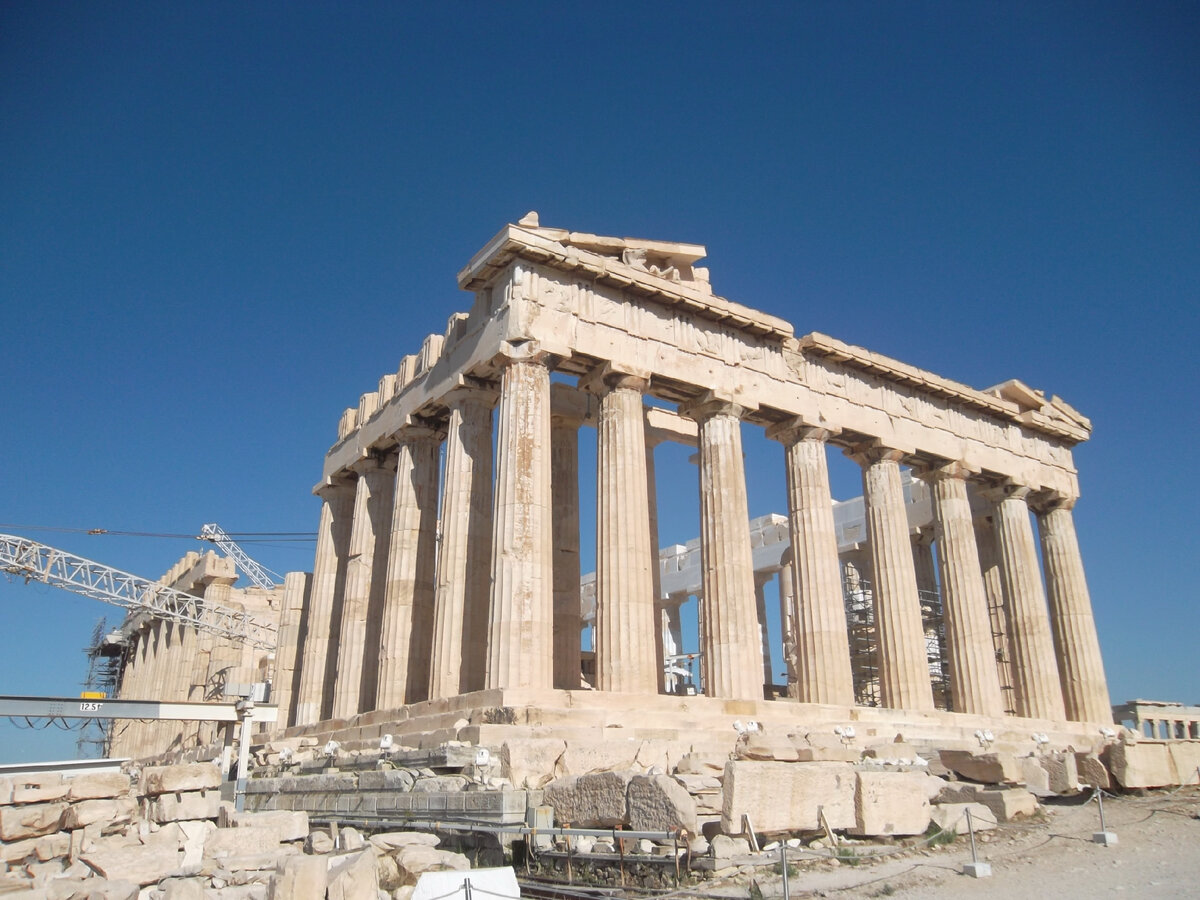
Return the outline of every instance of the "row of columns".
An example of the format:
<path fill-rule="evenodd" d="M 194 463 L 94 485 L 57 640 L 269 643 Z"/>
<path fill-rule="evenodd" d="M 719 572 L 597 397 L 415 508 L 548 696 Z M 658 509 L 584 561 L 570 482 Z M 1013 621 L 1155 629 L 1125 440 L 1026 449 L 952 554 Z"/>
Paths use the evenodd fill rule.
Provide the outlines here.
<path fill-rule="evenodd" d="M 394 463 L 368 459 L 358 466 L 356 487 L 336 482 L 321 491 L 323 501 L 294 720 L 300 724 L 487 688 L 579 687 L 578 419 L 551 413 L 550 370 L 541 354 L 514 348 L 500 372 L 493 491 L 492 413 L 496 395 L 484 387 L 460 387 L 447 400 L 445 477 L 441 489 L 441 536 L 437 542 L 439 430 L 416 423 L 400 431 Z M 662 656 L 652 458 L 644 421 L 645 377 L 605 367 L 581 383 L 598 397 L 596 688 L 654 694 L 660 689 Z M 1038 505 L 1049 598 L 1042 589 L 1025 488 L 1009 487 L 996 499 L 995 532 L 1008 619 L 1018 714 L 1049 719 L 1108 720 L 1107 691 L 1068 503 Z M 706 691 L 715 697 L 762 698 L 765 664 L 749 534 L 739 406 L 708 395 L 680 409 L 698 424 L 703 613 L 699 627 Z M 851 706 L 854 696 L 826 453 L 830 431 L 797 421 L 768 430 L 785 448 L 791 552 L 792 633 L 798 700 Z M 879 651 L 881 703 L 892 708 L 933 709 L 915 567 L 900 475 L 901 451 L 871 444 L 851 449 L 862 470 Z M 967 494 L 967 470 L 951 464 L 922 474 L 932 483 L 952 697 L 955 710 L 999 717 L 1003 712 L 985 585 Z"/>

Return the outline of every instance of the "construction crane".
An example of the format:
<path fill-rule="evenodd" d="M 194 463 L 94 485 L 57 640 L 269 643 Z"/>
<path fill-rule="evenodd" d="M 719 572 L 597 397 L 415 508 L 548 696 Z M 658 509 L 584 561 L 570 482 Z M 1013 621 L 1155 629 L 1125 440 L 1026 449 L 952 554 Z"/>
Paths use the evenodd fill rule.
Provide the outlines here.
<path fill-rule="evenodd" d="M 133 611 L 191 626 L 199 630 L 247 643 L 266 650 L 274 650 L 277 640 L 276 628 L 255 619 L 243 612 L 216 605 L 190 594 L 19 536 L 0 534 L 0 571 L 24 578 L 27 582 L 35 580 Z"/>
<path fill-rule="evenodd" d="M 202 525 L 200 539 L 214 543 L 228 556 L 234 560 L 238 568 L 257 586 L 268 590 L 277 586 L 281 576 L 260 565 L 242 550 L 217 523 L 211 523 Z"/>

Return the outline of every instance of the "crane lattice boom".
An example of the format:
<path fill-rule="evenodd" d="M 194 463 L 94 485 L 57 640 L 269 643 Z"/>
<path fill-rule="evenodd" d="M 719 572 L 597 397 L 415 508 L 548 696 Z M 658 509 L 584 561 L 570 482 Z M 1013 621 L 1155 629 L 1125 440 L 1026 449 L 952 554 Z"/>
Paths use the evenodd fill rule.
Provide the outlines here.
<path fill-rule="evenodd" d="M 269 589 L 276 587 L 278 576 L 255 561 L 218 525 L 214 523 L 202 525 L 200 538 L 214 542 L 227 556 L 232 558 L 243 573 L 260 588 Z"/>
<path fill-rule="evenodd" d="M 197 629 L 271 650 L 276 646 L 276 630 L 243 612 L 211 604 L 201 598 L 22 537 L 0 534 L 0 571 L 38 581 L 127 609 L 145 612 L 152 616 L 193 626 Z"/>

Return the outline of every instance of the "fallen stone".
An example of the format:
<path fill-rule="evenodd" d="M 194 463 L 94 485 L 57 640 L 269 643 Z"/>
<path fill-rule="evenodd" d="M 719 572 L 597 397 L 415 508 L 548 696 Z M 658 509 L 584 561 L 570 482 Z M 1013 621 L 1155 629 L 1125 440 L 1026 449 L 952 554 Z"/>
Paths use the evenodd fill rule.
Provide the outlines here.
<path fill-rule="evenodd" d="M 25 838 L 38 837 L 59 831 L 67 805 L 62 802 L 21 806 L 0 807 L 0 841 L 8 842 L 17 841 Z"/>
<path fill-rule="evenodd" d="M 1111 779 L 1108 771 L 1098 754 L 1091 752 L 1077 752 L 1075 756 L 1079 780 L 1083 784 L 1104 789 L 1111 789 Z"/>
<path fill-rule="evenodd" d="M 358 830 L 350 826 L 347 826 L 340 829 L 336 843 L 340 851 L 354 851 L 359 850 L 366 846 L 366 840 Z"/>
<path fill-rule="evenodd" d="M 434 834 L 430 832 L 386 832 L 369 836 L 369 842 L 386 853 L 409 846 L 420 845 L 435 847 L 440 843 L 440 839 Z"/>
<path fill-rule="evenodd" d="M 580 743 L 568 745 L 561 758 L 561 770 L 568 776 L 578 776 L 597 773 L 645 771 L 637 765 L 638 752 L 641 748 L 639 742 L 631 741 L 600 740 L 587 744 Z"/>
<path fill-rule="evenodd" d="M 92 824 L 100 823 L 102 832 L 109 833 L 133 822 L 137 812 L 137 803 L 132 797 L 120 797 L 113 799 L 91 799 L 72 804 L 65 812 L 63 818 L 63 829 L 76 830 Z"/>
<path fill-rule="evenodd" d="M 721 829 L 725 833 L 741 833 L 742 817 L 748 815 L 756 832 L 772 833 L 819 829 L 818 811 L 822 810 L 831 828 L 838 830 L 853 828 L 856 824 L 855 801 L 857 783 L 854 770 L 849 763 L 839 762 L 786 763 L 730 760 L 725 768 Z"/>
<path fill-rule="evenodd" d="M 162 824 L 169 822 L 183 820 L 215 819 L 220 811 L 221 799 L 218 791 L 209 789 L 177 793 L 165 793 L 156 797 L 150 805 L 150 817 L 152 821 Z"/>
<path fill-rule="evenodd" d="M 416 777 L 414 771 L 407 769 L 365 771 L 359 774 L 358 786 L 362 790 L 382 790 L 406 792 L 412 790 Z"/>
<path fill-rule="evenodd" d="M 47 861 L 53 858 L 65 857 L 69 855 L 71 836 L 68 831 L 61 831 L 53 834 L 35 839 L 35 846 L 34 853 L 40 861 Z"/>
<path fill-rule="evenodd" d="M 1045 768 L 1040 763 L 1037 757 L 1027 756 L 1018 760 L 1022 773 L 1022 781 L 1026 788 L 1039 798 L 1054 795 L 1050 788 L 1049 775 Z"/>
<path fill-rule="evenodd" d="M 329 859 L 328 882 L 326 897 L 330 900 L 378 900 L 379 885 L 373 852 L 363 851 Z"/>
<path fill-rule="evenodd" d="M 227 811 L 222 809 L 222 816 L 226 828 L 264 827 L 273 829 L 277 832 L 279 842 L 286 842 L 304 840 L 311 830 L 308 815 L 305 811 L 274 810 L 255 812 L 245 812 Z"/>
<path fill-rule="evenodd" d="M 314 856 L 295 855 L 279 860 L 275 874 L 271 877 L 268 894 L 271 900 L 325 900 L 326 895 L 328 866 L 325 856 Z"/>
<path fill-rule="evenodd" d="M 60 774 L 45 774 L 26 774 L 14 776 L 11 783 L 12 794 L 9 802 L 16 805 L 54 802 L 65 798 L 70 790 Z"/>
<path fill-rule="evenodd" d="M 142 793 L 147 796 L 154 797 L 162 794 L 209 790 L 219 788 L 221 784 L 220 768 L 214 763 L 194 763 L 159 767 L 148 767 L 142 770 Z"/>
<path fill-rule="evenodd" d="M 128 793 L 131 789 L 131 778 L 122 772 L 102 772 L 76 776 L 70 779 L 67 783 L 69 789 L 67 798 L 71 801 L 114 798 Z"/>
<path fill-rule="evenodd" d="M 862 836 L 909 835 L 924 833 L 930 821 L 930 803 L 925 783 L 927 776 L 921 773 L 859 771 L 857 775 L 858 783 L 855 804 L 856 823 L 850 832 Z"/>
<path fill-rule="evenodd" d="M 858 762 L 862 756 L 862 751 L 851 744 L 845 743 L 838 735 L 816 732 L 810 732 L 803 735 L 791 735 L 797 749 L 797 760 L 804 762 Z"/>
<path fill-rule="evenodd" d="M 1042 769 L 1046 772 L 1049 791 L 1056 795 L 1066 795 L 1078 793 L 1079 789 L 1079 776 L 1077 763 L 1074 753 L 1068 752 L 1057 752 L 1036 758 Z"/>
<path fill-rule="evenodd" d="M 274 852 L 280 845 L 278 829 L 268 826 L 247 826 L 229 829 L 216 829 L 207 835 L 204 845 L 204 856 L 214 859 L 221 859 L 227 857 L 266 854 Z"/>
<path fill-rule="evenodd" d="M 18 863 L 23 861 L 27 858 L 36 854 L 39 838 L 28 838 L 22 840 L 0 843 L 0 859 L 6 863 Z"/>
<path fill-rule="evenodd" d="M 891 741 L 869 747 L 863 753 L 864 758 L 895 761 L 906 760 L 912 760 L 920 755 L 912 745 L 903 741 Z"/>
<path fill-rule="evenodd" d="M 712 755 L 689 753 L 682 757 L 676 767 L 676 774 L 686 774 L 722 776 L 727 758 L 722 758 Z"/>
<path fill-rule="evenodd" d="M 798 760 L 797 745 L 788 736 L 773 733 L 769 734 L 760 731 L 741 734 L 738 738 L 734 748 L 734 757 L 738 759 L 769 761 L 794 762 Z"/>
<path fill-rule="evenodd" d="M 205 881 L 199 878 L 169 878 L 160 883 L 159 888 L 163 891 L 161 900 L 206 900 Z"/>
<path fill-rule="evenodd" d="M 1200 773 L 1200 741 L 1194 740 L 1176 740 L 1168 744 L 1168 749 L 1175 778 L 1174 784 L 1196 784 Z"/>
<path fill-rule="evenodd" d="M 646 831 L 670 831 L 683 827 L 689 834 L 697 834 L 696 802 L 684 787 L 677 781 L 665 775 L 634 776 L 629 783 L 627 791 L 628 822 L 632 829 Z"/>
<path fill-rule="evenodd" d="M 433 871 L 458 870 L 470 870 L 469 860 L 461 854 L 422 845 L 412 845 L 403 848 L 396 853 L 395 858 L 403 884 L 415 884 L 422 873 Z"/>
<path fill-rule="evenodd" d="M 988 787 L 976 791 L 973 800 L 987 806 L 995 816 L 998 822 L 1005 823 L 1021 818 L 1027 818 L 1036 814 L 1040 808 L 1036 798 L 1031 792 L 1021 788 L 1008 788 Z"/>
<path fill-rule="evenodd" d="M 66 866 L 64 860 L 58 859 L 44 862 L 29 863 L 25 867 L 25 872 L 31 878 L 35 888 L 44 886 L 49 879 L 61 876 Z"/>
<path fill-rule="evenodd" d="M 143 886 L 158 882 L 162 878 L 177 872 L 181 858 L 180 851 L 164 846 L 136 846 L 116 849 L 95 850 L 81 856 L 82 861 L 103 878 L 128 880 Z"/>
<path fill-rule="evenodd" d="M 1127 742 L 1123 740 L 1106 746 L 1103 758 L 1116 783 L 1127 789 L 1162 787 L 1177 784 L 1177 779 L 1166 743 L 1145 741 Z"/>
<path fill-rule="evenodd" d="M 942 764 L 962 778 L 982 784 L 1015 784 L 1021 781 L 1021 769 L 1013 755 L 1006 752 L 977 753 L 963 750 L 942 750 L 939 755 Z"/>
<path fill-rule="evenodd" d="M 554 807 L 557 822 L 577 827 L 610 827 L 625 823 L 627 814 L 627 791 L 631 777 L 630 773 L 603 772 L 558 779 L 546 786 L 544 792 L 544 804 Z"/>
<path fill-rule="evenodd" d="M 413 793 L 426 793 L 459 792 L 464 791 L 471 782 L 468 777 L 460 775 L 437 775 L 433 776 L 417 779 L 412 788 Z"/>
<path fill-rule="evenodd" d="M 140 890 L 139 885 L 127 880 L 112 880 L 95 877 L 81 878 L 73 877 L 54 879 L 48 882 L 45 889 L 45 900 L 137 900 Z"/>
<path fill-rule="evenodd" d="M 714 859 L 721 860 L 729 860 L 736 856 L 742 856 L 750 853 L 750 845 L 748 839 L 741 837 L 736 837 L 724 834 L 719 834 L 714 836 L 709 846 L 709 852 Z"/>
<path fill-rule="evenodd" d="M 310 833 L 306 839 L 304 845 L 304 853 L 312 855 L 317 855 L 328 854 L 334 850 L 334 842 L 332 838 L 327 832 L 317 830 Z"/>
<path fill-rule="evenodd" d="M 979 803 L 953 803 L 933 806 L 931 810 L 931 821 L 943 832 L 954 832 L 960 835 L 966 835 L 968 830 L 966 810 L 970 809 L 973 828 L 978 832 L 996 829 L 997 823 L 995 814 L 987 807 Z"/>

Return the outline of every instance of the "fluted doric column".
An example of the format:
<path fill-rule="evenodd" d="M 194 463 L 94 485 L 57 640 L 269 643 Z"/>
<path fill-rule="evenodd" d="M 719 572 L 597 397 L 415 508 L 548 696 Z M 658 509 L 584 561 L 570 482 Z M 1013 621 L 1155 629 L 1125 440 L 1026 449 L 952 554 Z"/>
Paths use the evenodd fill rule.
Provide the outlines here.
<path fill-rule="evenodd" d="M 551 448 L 554 561 L 553 566 L 554 618 L 554 688 L 570 690 L 580 689 L 581 675 L 580 515 L 579 506 L 578 431 L 581 421 L 577 416 L 554 414 L 551 425 Z"/>
<path fill-rule="evenodd" d="M 278 705 L 279 727 L 289 727 L 294 724 L 295 705 L 298 696 L 306 625 L 311 592 L 311 574 L 302 572 L 289 572 L 285 577 L 274 678 L 272 686 L 272 702 Z M 190 682 L 192 672 L 189 668 L 188 677 Z"/>
<path fill-rule="evenodd" d="M 921 477 L 930 485 L 934 511 L 952 706 L 954 711 L 989 716 L 1003 716 L 1003 706 L 986 593 L 967 490 L 967 470 L 957 463 L 924 472 Z"/>
<path fill-rule="evenodd" d="M 352 484 L 340 481 L 324 487 L 318 492 L 322 502 L 313 572 L 312 590 L 305 630 L 305 637 L 299 694 L 296 705 L 295 721 L 297 725 L 311 724 L 329 717 L 332 708 L 333 684 L 336 677 L 338 648 L 331 636 L 340 633 L 340 601 L 344 590 L 355 494 Z"/>
<path fill-rule="evenodd" d="M 793 633 L 784 637 L 785 648 L 790 640 L 795 649 L 788 666 L 795 666 L 795 697 L 802 702 L 853 705 L 854 699 L 845 608 L 825 445 L 831 432 L 793 421 L 769 429 L 768 436 L 781 442 L 785 449 L 792 583 L 788 592 L 794 598 Z"/>
<path fill-rule="evenodd" d="M 1040 573 L 1027 500 L 1029 488 L 1008 483 L 987 493 L 996 501 L 994 517 L 998 563 L 1005 594 L 1015 704 L 1017 715 L 1061 721 L 1065 715 L 1061 687 L 1048 618 L 1046 600 Z"/>
<path fill-rule="evenodd" d="M 659 692 L 655 658 L 654 577 L 651 545 L 646 446 L 642 396 L 645 380 L 613 372 L 597 380 L 595 388 L 600 394 L 597 455 L 596 685 L 599 690 L 653 694 Z"/>
<path fill-rule="evenodd" d="M 551 438 L 549 370 L 544 356 L 534 348 L 515 347 L 502 371 L 497 426 L 496 490 L 491 570 L 492 577 L 487 688 L 551 688 L 553 684 L 553 560 L 550 444 Z"/>
<path fill-rule="evenodd" d="M 392 709 L 427 698 L 433 639 L 437 542 L 438 467 L 440 434 L 432 428 L 410 424 L 397 433 L 397 467 L 394 485 L 383 614 L 378 651 L 379 674 L 376 691 L 376 709 Z"/>
<path fill-rule="evenodd" d="M 680 410 L 698 423 L 702 584 L 701 646 L 704 655 L 705 691 L 710 696 L 734 699 L 763 699 L 761 650 L 755 601 L 754 576 L 740 426 L 741 408 L 730 402 L 709 397 Z"/>
<path fill-rule="evenodd" d="M 1069 720 L 1099 723 L 1111 723 L 1112 713 L 1094 617 L 1072 514 L 1074 500 L 1060 495 L 1043 495 L 1036 498 L 1035 509 L 1037 513 L 1050 612 L 1050 622 L 1056 650 L 1066 715 Z"/>
<path fill-rule="evenodd" d="M 872 590 L 879 649 L 880 692 L 882 707 L 905 709 L 933 709 L 933 699 L 913 556 L 899 465 L 904 454 L 897 450 L 876 446 L 861 451 L 854 456 L 863 466 L 864 496 L 871 561 Z"/>
<path fill-rule="evenodd" d="M 369 458 L 355 465 L 360 477 L 357 483 L 339 642 L 337 677 L 334 692 L 333 718 L 348 718 L 371 707 L 376 695 L 379 622 L 370 620 L 378 613 L 372 600 L 377 593 L 382 606 L 383 578 L 376 575 L 376 556 L 385 557 L 392 500 L 391 496 L 394 473 L 377 459 Z"/>
<path fill-rule="evenodd" d="M 437 574 L 433 646 L 428 691 L 431 700 L 448 697 L 483 688 L 485 672 L 492 536 L 492 408 L 496 397 L 492 391 L 475 388 L 453 392 L 446 400 L 449 410 L 442 494 L 442 533 Z"/>

